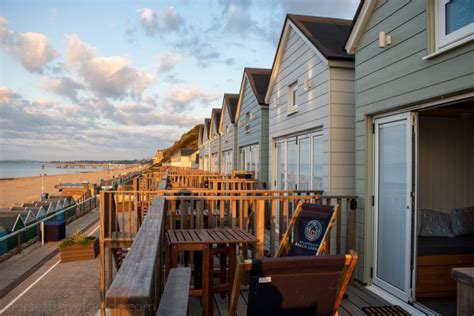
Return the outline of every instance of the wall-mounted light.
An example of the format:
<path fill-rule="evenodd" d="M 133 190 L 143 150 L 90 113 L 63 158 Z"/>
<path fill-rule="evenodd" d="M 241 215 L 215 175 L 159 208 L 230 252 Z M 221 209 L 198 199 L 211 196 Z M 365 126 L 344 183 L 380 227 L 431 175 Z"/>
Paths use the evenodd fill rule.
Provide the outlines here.
<path fill-rule="evenodd" d="M 311 83 L 310 79 L 306 79 L 305 81 L 304 79 L 304 90 L 306 91 L 310 89 L 311 89 Z"/>
<path fill-rule="evenodd" d="M 391 36 L 386 34 L 385 32 L 380 32 L 379 35 L 379 46 L 380 48 L 384 48 L 386 45 L 390 45 L 391 43 Z"/>

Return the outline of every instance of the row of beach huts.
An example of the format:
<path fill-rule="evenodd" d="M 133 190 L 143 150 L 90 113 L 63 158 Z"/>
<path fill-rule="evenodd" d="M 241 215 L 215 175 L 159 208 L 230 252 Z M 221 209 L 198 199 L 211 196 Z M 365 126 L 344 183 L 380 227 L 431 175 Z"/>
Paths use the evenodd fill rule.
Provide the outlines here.
<path fill-rule="evenodd" d="M 257 179 L 273 190 L 323 190 L 325 195 L 357 196 L 357 248 L 359 259 L 354 278 L 398 304 L 420 304 L 425 307 L 403 306 L 414 313 L 429 305 L 428 299 L 456 296 L 456 284 L 451 276 L 451 269 L 461 266 L 474 265 L 474 228 L 472 220 L 474 212 L 474 14 L 470 1 L 400 1 L 362 0 L 353 20 L 288 14 L 285 19 L 271 69 L 243 68 L 240 90 L 224 94 L 221 103 L 199 127 L 199 168 L 210 172 L 228 174 L 235 170 L 253 171 Z M 443 227 L 440 222 L 442 215 L 468 229 L 446 235 L 452 226 L 432 231 L 433 227 Z M 461 212 L 462 218 L 452 217 Z"/>
<path fill-rule="evenodd" d="M 63 221 L 70 217 L 74 212 L 73 206 L 75 202 L 72 196 L 50 196 L 52 197 L 38 201 L 34 201 L 27 203 L 23 203 L 22 206 L 18 206 L 7 208 L 0 208 L 0 237 L 6 236 L 28 226 L 33 226 L 21 233 L 21 238 L 10 238 L 0 242 L 0 256 L 23 245 L 25 246 L 29 243 L 36 241 L 39 236 L 39 225 L 33 225 L 40 222 L 44 218 L 49 217 L 57 213 L 57 215 L 52 217 L 51 220 Z M 70 207 L 66 212 L 59 212 Z"/>

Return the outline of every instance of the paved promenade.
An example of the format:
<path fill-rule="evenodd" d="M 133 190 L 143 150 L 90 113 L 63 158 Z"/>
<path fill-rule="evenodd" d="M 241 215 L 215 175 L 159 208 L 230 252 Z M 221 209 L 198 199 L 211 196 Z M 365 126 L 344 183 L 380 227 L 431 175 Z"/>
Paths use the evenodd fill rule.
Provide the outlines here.
<path fill-rule="evenodd" d="M 99 303 L 99 259 L 67 263 L 61 263 L 57 248 L 58 243 L 49 243 L 44 246 L 38 243 L 26 249 L 22 254 L 13 257 L 0 265 L 0 290 L 3 294 L 0 300 L 0 315 L 93 315 L 97 312 Z M 99 210 L 96 209 L 67 226 L 67 235 L 71 235 L 78 231 L 97 236 Z"/>

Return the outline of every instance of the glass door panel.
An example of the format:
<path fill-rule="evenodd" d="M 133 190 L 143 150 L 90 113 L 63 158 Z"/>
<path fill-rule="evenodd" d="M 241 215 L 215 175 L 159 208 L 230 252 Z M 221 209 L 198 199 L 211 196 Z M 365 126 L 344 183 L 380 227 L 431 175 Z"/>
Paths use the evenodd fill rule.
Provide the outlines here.
<path fill-rule="evenodd" d="M 410 115 L 404 114 L 376 120 L 375 146 L 375 204 L 374 215 L 375 243 L 374 283 L 402 299 L 408 300 L 410 284 L 411 236 L 411 221 L 412 159 L 412 151 L 411 124 Z"/>
<path fill-rule="evenodd" d="M 310 153 L 311 155 L 310 144 L 310 138 L 306 137 L 307 138 L 299 138 L 298 142 L 299 146 L 299 175 L 298 190 L 309 190 L 311 186 L 311 158 Z"/>
<path fill-rule="evenodd" d="M 284 142 L 280 142 L 278 143 L 277 144 L 277 168 L 276 172 L 277 182 L 277 190 L 284 190 L 285 188 L 285 173 L 286 175 L 285 167 L 286 161 L 285 148 L 285 144 Z"/>
<path fill-rule="evenodd" d="M 287 142 L 287 157 L 288 161 L 287 166 L 287 178 L 286 176 L 287 184 L 287 189 L 290 190 L 296 190 L 297 188 L 297 149 L 296 140 L 292 140 Z"/>
<path fill-rule="evenodd" d="M 318 190 L 323 190 L 323 181 L 324 163 L 323 159 L 324 155 L 323 143 L 323 139 L 322 135 L 318 135 L 313 137 L 313 189 Z"/>

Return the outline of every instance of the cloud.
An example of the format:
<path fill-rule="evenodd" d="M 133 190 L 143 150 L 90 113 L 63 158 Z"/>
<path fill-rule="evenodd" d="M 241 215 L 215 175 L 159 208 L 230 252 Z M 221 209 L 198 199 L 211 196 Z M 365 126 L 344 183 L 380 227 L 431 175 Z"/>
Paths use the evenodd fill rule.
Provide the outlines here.
<path fill-rule="evenodd" d="M 175 68 L 177 64 L 181 63 L 183 60 L 183 56 L 179 54 L 167 52 L 162 52 L 157 56 L 158 58 L 158 62 L 157 71 L 159 74 L 169 72 Z"/>
<path fill-rule="evenodd" d="M 202 121 L 202 117 L 172 113 L 167 113 L 157 106 L 157 96 L 144 97 L 142 102 L 127 102 L 116 105 L 98 98 L 88 98 L 77 104 L 65 106 L 56 103 L 52 100 L 39 98 L 32 102 L 20 94 L 7 87 L 0 87 L 0 146 L 2 150 L 2 159 L 56 159 L 113 159 L 118 157 L 141 158 L 148 152 L 152 153 L 157 147 L 165 147 L 174 142 L 179 136 L 193 125 Z"/>
<path fill-rule="evenodd" d="M 58 95 L 63 96 L 68 98 L 74 102 L 78 102 L 78 94 L 79 90 L 85 89 L 85 86 L 69 77 L 63 76 L 59 79 L 54 79 L 43 77 L 40 84 L 41 88 L 46 91 L 54 93 Z"/>
<path fill-rule="evenodd" d="M 8 29 L 8 22 L 5 18 L 0 16 L 0 42 L 3 49 L 12 56 L 20 61 L 23 66 L 30 72 L 42 73 L 44 69 L 44 66 L 59 56 L 59 52 L 53 49 L 49 44 L 48 38 L 43 34 L 31 32 L 21 33 Z"/>
<path fill-rule="evenodd" d="M 173 112 L 179 112 L 191 109 L 193 105 L 198 103 L 206 105 L 211 102 L 216 101 L 219 97 L 219 95 L 214 93 L 210 93 L 197 87 L 191 87 L 174 86 L 170 90 L 164 101 L 165 105 L 169 107 Z"/>
<path fill-rule="evenodd" d="M 44 98 L 36 98 L 32 103 L 33 106 L 37 106 L 47 108 L 55 107 L 54 106 L 59 104 L 59 102 L 58 101 Z"/>
<path fill-rule="evenodd" d="M 7 87 L 1 86 L 0 87 L 0 104 L 8 104 L 10 103 L 14 100 L 19 98 L 20 96 L 19 94 L 14 92 L 13 90 Z"/>
<path fill-rule="evenodd" d="M 195 36 L 191 36 L 187 38 L 181 38 L 178 42 L 174 43 L 175 47 L 180 50 L 195 58 L 195 59 L 199 66 L 204 67 L 208 67 L 211 63 L 216 62 L 220 62 L 221 55 L 217 49 L 212 45 L 207 41 Z"/>
<path fill-rule="evenodd" d="M 145 32 L 146 36 L 154 36 L 161 33 L 168 32 L 179 31 L 184 24 L 184 20 L 182 16 L 178 14 L 175 8 L 170 6 L 162 10 L 161 14 L 159 15 L 153 10 L 149 8 L 144 8 L 139 11 L 139 20 L 140 24 Z"/>
<path fill-rule="evenodd" d="M 155 78 L 152 74 L 148 74 L 143 70 L 133 67 L 129 60 L 121 56 L 99 57 L 96 54 L 96 49 L 84 42 L 76 35 L 70 35 L 68 38 L 68 49 L 67 58 L 68 62 L 77 72 L 89 90 L 102 97 L 109 97 L 115 99 L 120 99 L 129 96 L 136 99 L 140 99 L 142 92 L 154 82 Z"/>

